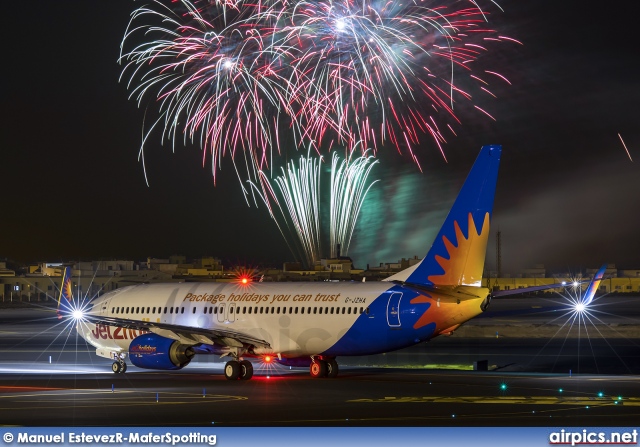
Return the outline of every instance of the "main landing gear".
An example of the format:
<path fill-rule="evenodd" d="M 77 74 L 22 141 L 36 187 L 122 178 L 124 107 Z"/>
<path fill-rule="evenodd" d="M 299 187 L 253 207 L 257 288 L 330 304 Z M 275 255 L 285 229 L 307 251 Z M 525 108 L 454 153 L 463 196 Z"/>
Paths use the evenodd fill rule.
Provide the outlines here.
<path fill-rule="evenodd" d="M 125 360 L 116 360 L 112 365 L 112 371 L 115 373 L 125 373 L 127 369 L 127 364 L 123 361 Z"/>
<path fill-rule="evenodd" d="M 235 380 L 239 379 L 244 380 L 248 380 L 252 378 L 253 374 L 253 366 L 251 362 L 247 360 L 243 360 L 239 361 L 235 360 L 232 360 L 226 363 L 224 370 L 225 377 L 229 380 Z"/>
<path fill-rule="evenodd" d="M 310 373 L 311 377 L 315 378 L 319 378 L 324 377 L 333 378 L 337 376 L 339 370 L 337 361 L 334 359 L 326 359 L 328 360 L 312 358 L 312 362 L 310 366 Z"/>

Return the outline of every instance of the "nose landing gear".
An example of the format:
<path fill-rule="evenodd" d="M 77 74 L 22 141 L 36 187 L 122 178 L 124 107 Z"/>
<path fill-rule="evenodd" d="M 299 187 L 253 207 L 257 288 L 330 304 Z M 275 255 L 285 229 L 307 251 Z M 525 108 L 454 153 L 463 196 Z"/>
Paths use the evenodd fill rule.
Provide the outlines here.
<path fill-rule="evenodd" d="M 127 365 L 124 361 L 124 360 L 121 359 L 116 361 L 112 364 L 112 371 L 115 373 L 125 373 L 127 369 Z"/>

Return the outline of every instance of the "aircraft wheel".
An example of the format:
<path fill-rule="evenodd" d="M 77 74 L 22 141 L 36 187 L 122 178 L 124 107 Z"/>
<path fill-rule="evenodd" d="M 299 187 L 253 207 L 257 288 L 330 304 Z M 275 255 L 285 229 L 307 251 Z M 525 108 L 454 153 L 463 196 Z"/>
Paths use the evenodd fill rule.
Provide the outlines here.
<path fill-rule="evenodd" d="M 113 373 L 120 373 L 122 370 L 121 364 L 118 362 L 114 362 L 112 365 L 112 369 Z"/>
<path fill-rule="evenodd" d="M 237 380 L 239 377 L 241 372 L 241 368 L 239 362 L 233 360 L 226 363 L 224 371 L 225 377 L 229 380 Z"/>
<path fill-rule="evenodd" d="M 314 378 L 326 377 L 327 373 L 327 362 L 326 362 L 322 360 L 316 360 L 311 363 L 310 368 L 310 375 Z"/>
<path fill-rule="evenodd" d="M 327 377 L 332 378 L 337 377 L 338 373 L 339 370 L 337 361 L 335 359 L 331 359 L 327 361 Z"/>
<path fill-rule="evenodd" d="M 121 365 L 121 370 L 120 372 L 124 374 L 127 370 L 127 364 L 123 362 Z"/>
<path fill-rule="evenodd" d="M 240 362 L 240 379 L 243 380 L 249 380 L 252 378 L 253 374 L 253 366 L 251 362 L 247 360 L 244 360 Z"/>

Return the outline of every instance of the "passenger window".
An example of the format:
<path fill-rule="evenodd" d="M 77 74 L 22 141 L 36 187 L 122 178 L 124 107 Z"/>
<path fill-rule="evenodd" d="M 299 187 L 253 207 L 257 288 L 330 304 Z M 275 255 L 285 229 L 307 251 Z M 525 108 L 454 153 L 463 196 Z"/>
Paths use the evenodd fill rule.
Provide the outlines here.
<path fill-rule="evenodd" d="M 181 314 L 184 314 L 185 308 L 183 307 L 181 307 Z"/>
<path fill-rule="evenodd" d="M 194 307 L 192 311 L 193 314 L 197 313 L 196 312 L 196 308 Z"/>
<path fill-rule="evenodd" d="M 170 307 L 170 314 L 173 314 L 174 308 L 175 307 Z"/>

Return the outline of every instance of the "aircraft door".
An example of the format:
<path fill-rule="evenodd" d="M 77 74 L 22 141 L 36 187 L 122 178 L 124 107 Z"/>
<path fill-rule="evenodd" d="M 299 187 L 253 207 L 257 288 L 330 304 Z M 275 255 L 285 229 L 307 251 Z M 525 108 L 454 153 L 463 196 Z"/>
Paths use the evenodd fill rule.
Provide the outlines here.
<path fill-rule="evenodd" d="M 226 304 L 222 303 L 218 305 L 218 308 L 217 319 L 219 323 L 224 323 L 225 319 L 225 305 Z"/>
<path fill-rule="evenodd" d="M 101 303 L 99 311 L 102 316 L 108 316 L 109 314 L 109 306 L 111 299 L 112 298 L 109 298 Z"/>
<path fill-rule="evenodd" d="M 402 297 L 402 293 L 395 292 L 390 295 L 388 302 L 387 311 L 387 322 L 390 327 L 401 327 L 400 317 L 400 313 L 399 309 L 400 303 Z"/>
<path fill-rule="evenodd" d="M 227 321 L 230 322 L 234 322 L 235 320 L 235 314 L 237 309 L 236 304 L 237 303 L 230 303 L 228 307 Z"/>

